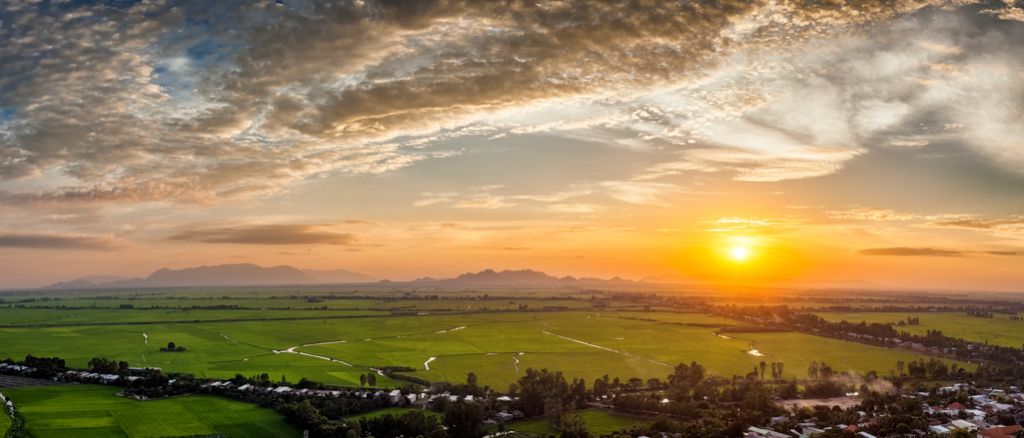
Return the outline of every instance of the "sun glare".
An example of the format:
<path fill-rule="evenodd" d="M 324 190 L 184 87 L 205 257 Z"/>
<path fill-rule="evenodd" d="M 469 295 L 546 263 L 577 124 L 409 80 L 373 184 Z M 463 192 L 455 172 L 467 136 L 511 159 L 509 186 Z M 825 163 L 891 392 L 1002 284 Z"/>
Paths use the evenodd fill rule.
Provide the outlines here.
<path fill-rule="evenodd" d="M 728 254 L 730 259 L 735 262 L 745 262 L 751 257 L 752 253 L 750 248 L 745 246 L 735 246 L 729 249 Z"/>

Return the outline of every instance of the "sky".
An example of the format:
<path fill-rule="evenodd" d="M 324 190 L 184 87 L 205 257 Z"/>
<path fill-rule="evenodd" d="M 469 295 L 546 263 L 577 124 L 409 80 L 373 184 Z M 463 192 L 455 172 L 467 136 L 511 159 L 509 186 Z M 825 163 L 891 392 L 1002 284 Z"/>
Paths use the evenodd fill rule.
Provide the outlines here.
<path fill-rule="evenodd" d="M 1012 0 L 536 1 L 344 1 L 8 0 L 0 4 L 0 288 L 33 287 L 86 275 L 144 276 L 156 269 L 245 262 L 322 269 L 344 268 L 383 278 L 445 277 L 483 269 L 537 269 L 556 275 L 613 277 L 680 283 L 967 290 L 1024 290 L 1024 4 Z"/>

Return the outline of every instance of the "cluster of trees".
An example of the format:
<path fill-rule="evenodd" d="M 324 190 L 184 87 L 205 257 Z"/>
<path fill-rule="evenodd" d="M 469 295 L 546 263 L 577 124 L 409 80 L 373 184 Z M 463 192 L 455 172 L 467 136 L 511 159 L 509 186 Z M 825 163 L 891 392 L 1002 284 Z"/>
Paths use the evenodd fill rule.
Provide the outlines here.
<path fill-rule="evenodd" d="M 166 352 L 183 352 L 187 350 L 184 346 L 177 345 L 172 341 L 167 343 L 167 347 L 161 347 L 159 351 Z"/>
<path fill-rule="evenodd" d="M 117 361 L 100 357 L 93 357 L 88 363 L 90 371 L 94 373 L 127 375 L 129 370 L 129 363 L 125 361 Z"/>
<path fill-rule="evenodd" d="M 360 385 L 363 386 L 368 385 L 372 387 L 377 385 L 377 379 L 376 374 L 371 372 L 366 374 L 360 374 L 359 381 L 360 379 Z"/>
<path fill-rule="evenodd" d="M 25 357 L 23 365 L 36 369 L 37 374 L 47 377 L 47 378 L 52 377 L 66 370 L 65 360 L 58 357 L 36 357 L 30 354 Z M 7 362 L 13 362 L 9 358 Z"/>
<path fill-rule="evenodd" d="M 908 316 L 905 321 L 899 321 L 895 324 L 898 326 L 915 325 L 919 325 L 920 323 L 920 318 L 918 317 Z"/>
<path fill-rule="evenodd" d="M 293 423 L 309 431 L 311 437 L 337 437 L 341 438 L 376 437 L 471 438 L 478 438 L 484 434 L 483 425 L 486 413 L 483 404 L 461 401 L 440 404 L 434 408 L 439 414 L 421 411 L 411 411 L 400 415 L 388 414 L 371 418 L 362 418 L 358 422 L 338 420 L 358 412 L 351 412 L 356 409 L 363 411 L 379 407 L 372 404 L 382 402 L 363 399 L 331 398 L 306 398 L 301 400 L 277 401 L 274 407 Z M 268 396 L 259 394 L 251 394 L 256 398 Z"/>
<path fill-rule="evenodd" d="M 832 368 L 829 364 L 822 362 L 813 361 L 809 364 L 807 374 L 812 379 L 830 379 L 835 374 Z"/>
<path fill-rule="evenodd" d="M 993 318 L 994 316 L 993 312 L 989 311 L 971 309 L 965 313 L 969 316 L 984 318 Z"/>
<path fill-rule="evenodd" d="M 911 377 L 923 380 L 935 380 L 958 379 L 968 378 L 969 374 L 964 368 L 954 364 L 948 364 L 933 357 L 926 361 L 923 359 L 912 361 L 905 364 L 906 373 Z M 902 361 L 897 361 L 897 368 L 902 376 L 904 366 Z"/>

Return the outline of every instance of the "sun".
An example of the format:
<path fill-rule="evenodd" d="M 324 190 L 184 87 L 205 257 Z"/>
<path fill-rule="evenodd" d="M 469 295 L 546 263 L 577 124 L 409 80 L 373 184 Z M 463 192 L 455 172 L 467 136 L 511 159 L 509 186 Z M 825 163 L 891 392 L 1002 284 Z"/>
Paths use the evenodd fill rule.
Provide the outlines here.
<path fill-rule="evenodd" d="M 752 256 L 752 252 L 750 247 L 746 246 L 738 246 L 740 245 L 729 248 L 728 253 L 729 258 L 733 261 L 738 263 L 745 262 Z"/>

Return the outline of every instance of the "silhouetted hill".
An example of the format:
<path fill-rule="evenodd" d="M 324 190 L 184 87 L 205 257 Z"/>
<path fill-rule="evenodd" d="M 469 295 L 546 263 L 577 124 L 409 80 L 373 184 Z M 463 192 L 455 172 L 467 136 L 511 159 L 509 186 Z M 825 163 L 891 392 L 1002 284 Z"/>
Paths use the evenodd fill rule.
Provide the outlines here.
<path fill-rule="evenodd" d="M 181 269 L 159 269 L 143 279 L 116 279 L 112 281 L 97 281 L 107 278 L 98 276 L 81 278 L 66 282 L 57 283 L 44 287 L 44 289 L 88 289 L 111 288 L 155 288 L 211 286 L 254 286 L 362 283 L 376 281 L 371 277 L 341 269 L 335 270 L 305 271 L 286 265 L 270 267 L 263 267 L 253 264 L 228 264 L 224 265 L 205 266 Z"/>
<path fill-rule="evenodd" d="M 445 279 L 434 279 L 430 278 L 418 279 L 410 283 L 420 285 L 460 287 L 572 287 L 622 285 L 636 284 L 636 282 L 615 277 L 611 279 L 588 278 L 586 277 L 578 278 L 570 276 L 562 277 L 555 277 L 542 272 L 529 269 L 521 270 L 513 270 L 495 271 L 490 268 L 476 273 L 465 273 L 455 278 Z"/>

